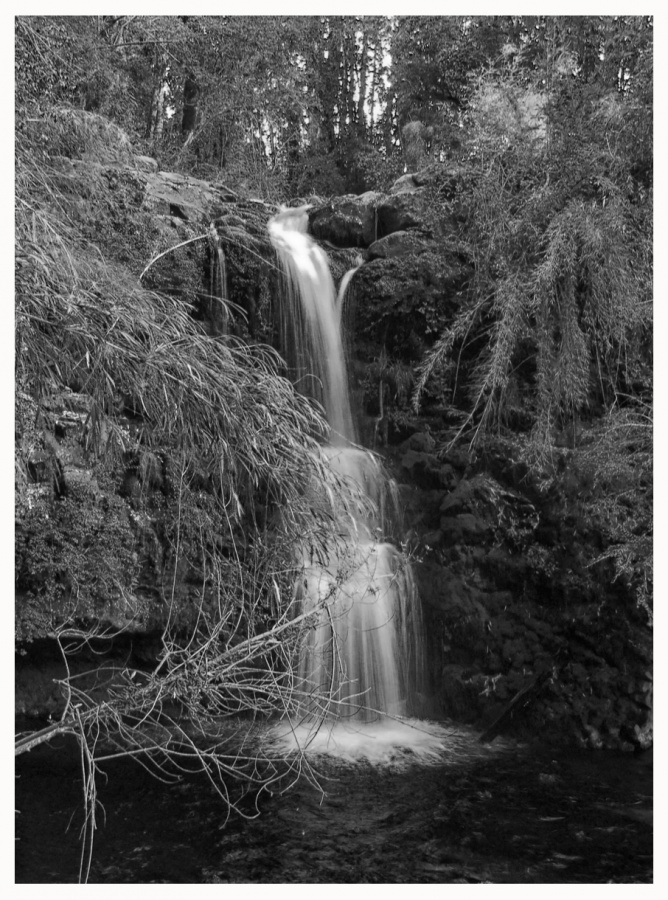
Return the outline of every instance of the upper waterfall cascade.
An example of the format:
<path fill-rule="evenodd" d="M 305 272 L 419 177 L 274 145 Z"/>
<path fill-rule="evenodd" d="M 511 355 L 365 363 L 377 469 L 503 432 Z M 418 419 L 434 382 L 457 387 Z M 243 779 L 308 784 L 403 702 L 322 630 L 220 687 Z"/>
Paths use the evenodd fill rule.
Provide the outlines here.
<path fill-rule="evenodd" d="M 323 449 L 333 471 L 352 482 L 369 500 L 376 513 L 357 519 L 346 537 L 347 549 L 344 555 L 332 547 L 325 562 L 304 557 L 304 576 L 297 590 L 305 611 L 320 606 L 317 625 L 308 634 L 299 663 L 299 681 L 314 713 L 370 721 L 386 715 L 414 715 L 415 698 L 420 690 L 424 656 L 420 648 L 420 612 L 410 566 L 399 549 L 387 541 L 388 513 L 394 495 L 377 457 L 357 445 L 341 331 L 341 301 L 354 270 L 344 275 L 338 300 L 326 253 L 309 237 L 307 207 L 283 210 L 269 222 L 269 234 L 287 278 L 281 309 L 282 348 L 297 388 L 316 397 L 323 404 L 330 427 L 330 446 Z"/>
<path fill-rule="evenodd" d="M 344 445 L 355 441 L 356 435 L 350 406 L 346 367 L 340 330 L 340 309 L 336 302 L 336 293 L 326 254 L 307 234 L 308 218 L 305 208 L 285 210 L 269 222 L 269 234 L 287 276 L 287 289 L 286 304 L 282 310 L 283 346 L 295 354 L 298 366 L 307 382 L 296 386 L 307 393 L 320 394 L 331 430 L 333 443 Z"/>

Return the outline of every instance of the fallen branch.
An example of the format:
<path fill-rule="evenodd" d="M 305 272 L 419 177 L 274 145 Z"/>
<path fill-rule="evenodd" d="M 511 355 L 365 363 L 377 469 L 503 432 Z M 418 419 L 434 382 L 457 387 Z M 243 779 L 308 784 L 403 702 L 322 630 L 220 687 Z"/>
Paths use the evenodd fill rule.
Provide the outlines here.
<path fill-rule="evenodd" d="M 515 709 L 519 706 L 523 707 L 533 700 L 539 689 L 550 674 L 550 670 L 545 670 L 536 675 L 528 684 L 517 692 L 489 727 L 479 738 L 479 743 L 487 743 L 494 740 L 513 713 Z"/>
<path fill-rule="evenodd" d="M 49 740 L 57 735 L 66 733 L 71 734 L 76 733 L 72 723 L 60 721 L 36 732 L 32 732 L 24 737 L 19 737 L 15 743 L 15 757 L 32 749 L 36 746 Z"/>

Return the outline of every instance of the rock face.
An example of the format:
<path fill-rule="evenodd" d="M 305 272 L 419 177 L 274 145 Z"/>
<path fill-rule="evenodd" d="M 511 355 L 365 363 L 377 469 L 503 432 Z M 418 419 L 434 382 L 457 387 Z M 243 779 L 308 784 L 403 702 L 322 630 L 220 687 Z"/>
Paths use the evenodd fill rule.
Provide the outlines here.
<path fill-rule="evenodd" d="M 153 171 L 149 174 L 146 184 L 144 207 L 160 215 L 173 215 L 188 221 L 210 221 L 212 212 L 219 204 L 235 200 L 236 196 L 225 189 L 199 179 L 175 173 Z"/>
<path fill-rule="evenodd" d="M 409 541 L 420 560 L 415 567 L 427 620 L 433 691 L 444 714 L 485 728 L 520 690 L 544 672 L 542 687 L 509 724 L 517 733 L 594 748 L 645 749 L 652 741 L 652 645 L 650 628 L 603 563 L 591 568 L 586 560 L 596 557 L 596 532 L 577 511 L 577 477 L 558 499 L 543 496 L 524 468 L 511 463 L 503 447 L 481 459 L 464 451 L 439 448 L 429 430 L 429 413 L 420 420 L 385 422 L 386 454 L 400 487 Z M 166 564 L 166 528 L 175 477 L 157 451 L 126 460 L 116 483 L 101 481 L 84 453 L 91 406 L 82 385 L 45 399 L 41 432 L 33 427 L 36 410 L 28 397 L 17 396 L 17 417 L 25 417 L 23 464 L 17 465 L 17 542 L 29 546 L 40 579 L 38 540 L 48 538 L 34 510 L 59 498 L 60 525 L 80 531 L 85 553 L 69 563 L 100 570 L 99 591 L 86 613 L 101 623 L 149 638 L 163 623 L 171 590 L 184 617 L 198 608 L 202 579 L 195 558 L 174 576 Z M 125 165 L 60 158 L 53 161 L 70 216 L 110 259 L 138 278 L 150 260 L 157 260 L 143 276 L 146 285 L 184 298 L 214 335 L 221 329 L 212 295 L 222 287 L 211 274 L 219 247 L 224 257 L 227 295 L 246 312 L 232 326 L 240 336 L 271 342 L 274 328 L 271 304 L 277 285 L 265 228 L 271 208 L 234 197 L 226 188 L 180 175 L 159 172 L 156 161 L 141 157 Z M 430 172 L 402 176 L 389 193 L 342 197 L 309 211 L 310 228 L 316 239 L 340 249 L 332 253 L 336 280 L 365 257 L 351 284 L 360 405 L 377 426 L 364 435 L 370 445 L 379 433 L 378 389 L 366 390 L 361 381 L 377 378 L 380 393 L 404 390 L 401 365 L 414 367 L 455 312 L 473 269 L 453 230 L 432 221 L 427 196 Z M 55 712 L 51 672 L 38 671 L 19 696 L 19 712 Z M 19 637 L 39 636 L 39 617 L 26 588 L 16 599 L 25 616 L 19 623 Z M 447 203 L 454 202 L 458 173 L 453 171 L 441 189 Z M 129 409 L 119 426 L 130 431 L 140 426 Z M 398 361 L 391 373 L 381 363 L 384 352 Z M 436 407 L 430 411 L 436 425 L 447 412 Z"/>
<path fill-rule="evenodd" d="M 16 542 L 23 564 L 16 595 L 18 637 L 30 640 L 49 632 L 49 619 L 36 588 L 47 588 L 60 615 L 76 608 L 76 615 L 116 630 L 145 633 L 161 627 L 165 621 L 171 588 L 165 562 L 167 549 L 161 537 L 169 507 L 170 478 L 159 455 L 146 450 L 128 463 L 118 482 L 101 481 L 92 459 L 85 451 L 87 429 L 93 412 L 90 398 L 84 393 L 66 390 L 51 396 L 44 405 L 50 427 L 43 442 L 45 449 L 27 452 L 27 472 L 17 490 Z M 184 581 L 174 585 L 184 611 L 196 607 L 197 584 Z M 115 421 L 115 427 L 130 432 L 139 425 L 128 415 Z M 54 542 L 63 544 L 61 554 L 51 565 L 47 547 Z M 69 542 L 63 543 L 62 534 L 66 534 Z M 82 585 L 91 582 L 90 592 Z"/>
<path fill-rule="evenodd" d="M 589 564 L 600 552 L 598 529 L 581 515 L 577 500 L 583 486 L 566 464 L 560 496 L 545 496 L 524 465 L 513 463 L 503 444 L 477 459 L 460 449 L 444 452 L 429 433 L 430 414 L 437 431 L 449 410 L 434 404 L 421 416 L 422 429 L 396 421 L 384 433 L 387 456 L 399 485 L 410 541 L 420 559 L 415 568 L 428 626 L 433 687 L 444 714 L 487 729 L 522 689 L 537 684 L 503 727 L 517 734 L 595 749 L 645 750 L 652 741 L 652 636 L 644 612 L 637 609 L 607 563 Z M 338 246 L 366 247 L 366 261 L 353 278 L 354 344 L 360 381 L 375 377 L 381 391 L 400 393 L 401 371 L 390 371 L 377 363 L 383 353 L 413 368 L 458 308 L 472 270 L 466 249 L 457 240 L 455 197 L 460 173 L 454 170 L 438 184 L 444 202 L 436 224 L 431 218 L 427 194 L 432 177 L 429 171 L 401 177 L 387 194 L 343 199 L 311 214 L 313 234 Z M 371 445 L 382 430 L 383 410 L 370 391 L 360 391 L 362 411 L 375 422 L 363 439 Z M 346 232 L 345 215 L 356 224 Z M 376 239 L 370 241 L 372 213 Z"/>
<path fill-rule="evenodd" d="M 418 173 L 404 175 L 392 186 L 388 194 L 371 191 L 358 196 L 348 195 L 333 200 L 321 206 L 315 206 L 309 213 L 309 228 L 314 237 L 338 247 L 353 247 L 368 248 L 378 240 L 399 232 L 418 232 L 424 237 L 444 237 L 450 235 L 455 226 L 454 210 L 449 223 L 444 205 L 454 199 L 459 172 L 453 170 L 442 187 L 438 215 L 434 214 L 432 201 L 426 191 L 433 180 L 433 173 L 427 170 Z"/>
<path fill-rule="evenodd" d="M 347 195 L 336 199 L 326 205 L 315 208 L 309 212 L 309 228 L 314 237 L 322 241 L 327 241 L 338 247 L 367 247 L 380 236 L 378 229 L 377 208 L 384 195 L 374 192 L 368 192 L 359 196 Z"/>
<path fill-rule="evenodd" d="M 389 196 L 379 205 L 377 211 L 380 236 L 390 235 L 396 232 L 414 229 L 428 229 L 429 218 L 424 196 L 421 188 L 413 192 L 405 192 Z"/>
<path fill-rule="evenodd" d="M 89 449 L 92 443 L 124 446 L 124 436 L 135 437 L 142 428 L 141 416 L 118 395 L 113 423 L 94 406 L 81 383 L 43 397 L 39 409 L 29 395 L 17 392 L 16 541 L 21 567 L 17 574 L 17 636 L 20 643 L 43 639 L 50 629 L 49 610 L 65 615 L 70 609 L 105 628 L 149 635 L 164 625 L 172 596 L 184 624 L 199 606 L 204 578 L 195 554 L 175 575 L 169 563 L 170 526 L 173 513 L 175 475 L 159 450 L 115 454 L 113 466 L 105 468 Z M 238 201 L 226 188 L 179 174 L 160 172 L 154 159 L 138 157 L 119 162 L 57 157 L 52 160 L 53 175 L 67 214 L 82 234 L 99 247 L 106 261 L 123 277 L 184 300 L 213 335 L 220 333 L 220 296 L 223 289 L 219 259 L 225 267 L 225 292 L 241 301 L 226 327 L 237 335 L 267 341 L 273 328 L 269 299 L 276 291 L 276 271 L 265 225 L 273 210 L 260 202 Z M 91 590 L 80 588 L 84 580 Z"/>
<path fill-rule="evenodd" d="M 652 637 L 644 614 L 630 603 L 604 563 L 589 568 L 585 561 L 593 556 L 594 531 L 572 514 L 555 508 L 554 499 L 542 497 L 531 479 L 491 460 L 469 460 L 458 454 L 435 454 L 430 434 L 419 432 L 391 452 L 406 514 L 421 560 L 417 566 L 417 577 L 428 626 L 434 683 L 444 714 L 486 728 L 504 710 L 514 696 L 540 676 L 546 676 L 525 708 L 517 710 L 507 727 L 522 736 L 587 747 L 629 750 L 646 749 L 652 741 Z M 576 508 L 577 486 L 573 486 L 572 510 Z"/>

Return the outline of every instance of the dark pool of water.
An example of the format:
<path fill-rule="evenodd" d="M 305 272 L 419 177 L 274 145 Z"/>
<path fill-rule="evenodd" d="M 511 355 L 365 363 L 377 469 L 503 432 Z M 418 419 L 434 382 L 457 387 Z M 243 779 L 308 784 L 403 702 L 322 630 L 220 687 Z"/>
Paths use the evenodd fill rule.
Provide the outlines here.
<path fill-rule="evenodd" d="M 501 753 L 493 747 L 481 755 L 473 734 L 459 730 L 455 750 L 436 764 L 375 765 L 323 759 L 318 763 L 324 795 L 304 781 L 283 795 L 264 796 L 260 802 L 261 815 L 251 821 L 235 815 L 226 823 L 222 803 L 204 781 L 191 780 L 174 786 L 164 786 L 128 761 L 106 764 L 107 780 L 99 779 L 99 796 L 106 812 L 97 830 L 89 883 L 647 883 L 652 881 L 652 754 L 557 753 L 545 748 L 506 745 Z M 81 826 L 84 818 L 77 754 L 62 741 L 49 748 L 39 748 L 17 759 L 16 883 L 72 883 L 78 880 Z"/>

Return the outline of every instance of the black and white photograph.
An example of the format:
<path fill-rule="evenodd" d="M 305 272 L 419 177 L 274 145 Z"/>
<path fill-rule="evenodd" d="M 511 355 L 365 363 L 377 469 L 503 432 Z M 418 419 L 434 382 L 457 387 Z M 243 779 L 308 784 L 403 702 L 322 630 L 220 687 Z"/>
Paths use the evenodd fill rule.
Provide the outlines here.
<path fill-rule="evenodd" d="M 460 5 L 345 3 L 315 6 L 220 4 L 221 14 L 111 14 L 14 11 L 13 26 L 14 347 L 5 353 L 14 387 L 15 726 L 13 884 L 653 885 L 653 569 L 654 15 L 604 14 L 469 14 Z"/>

